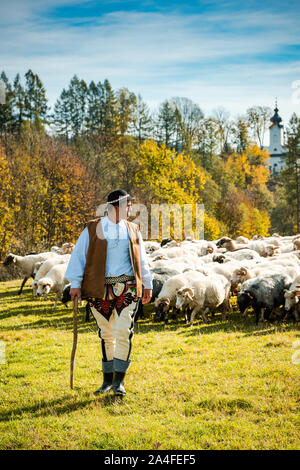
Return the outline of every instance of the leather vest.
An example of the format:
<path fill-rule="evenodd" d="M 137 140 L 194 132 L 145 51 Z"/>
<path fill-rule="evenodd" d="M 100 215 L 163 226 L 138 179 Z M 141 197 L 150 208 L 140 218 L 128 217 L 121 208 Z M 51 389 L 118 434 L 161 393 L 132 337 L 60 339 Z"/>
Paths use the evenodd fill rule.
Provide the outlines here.
<path fill-rule="evenodd" d="M 86 263 L 81 288 L 81 295 L 83 299 L 91 297 L 103 299 L 104 297 L 106 260 L 107 250 L 107 243 L 102 230 L 101 218 L 98 218 L 85 223 L 89 233 L 89 246 L 86 258 Z M 140 258 L 140 249 L 139 228 L 136 224 L 125 220 L 129 236 L 129 246 L 131 261 L 133 267 L 136 283 L 137 297 L 142 297 L 142 284 Z"/>

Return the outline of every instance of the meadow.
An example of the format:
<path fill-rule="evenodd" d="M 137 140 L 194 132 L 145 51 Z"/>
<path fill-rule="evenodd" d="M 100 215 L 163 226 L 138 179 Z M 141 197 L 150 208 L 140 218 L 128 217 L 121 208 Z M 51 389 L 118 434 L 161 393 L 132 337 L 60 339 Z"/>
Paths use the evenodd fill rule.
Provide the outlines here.
<path fill-rule="evenodd" d="M 286 324 L 260 324 L 255 327 L 253 315 L 244 320 L 236 309 L 225 322 L 218 314 L 205 324 L 198 318 L 193 327 L 187 327 L 181 318 L 166 325 L 152 322 L 153 306 L 146 306 L 146 317 L 136 322 L 131 365 L 126 380 L 127 396 L 122 400 L 114 400 L 112 395 L 96 397 L 92 393 L 101 384 L 101 366 L 100 345 L 95 322 L 84 323 L 84 307 L 80 308 L 74 391 L 69 389 L 69 367 L 72 344 L 72 310 L 60 304 L 56 312 L 52 311 L 53 300 L 43 301 L 32 297 L 31 289 L 27 286 L 20 297 L 16 295 L 20 281 L 0 282 L 0 341 L 5 344 L 6 362 L 0 365 L 0 449 L 222 449 L 299 449 L 299 367 L 291 362 L 293 341 L 300 338 L 299 327 L 291 322 Z"/>

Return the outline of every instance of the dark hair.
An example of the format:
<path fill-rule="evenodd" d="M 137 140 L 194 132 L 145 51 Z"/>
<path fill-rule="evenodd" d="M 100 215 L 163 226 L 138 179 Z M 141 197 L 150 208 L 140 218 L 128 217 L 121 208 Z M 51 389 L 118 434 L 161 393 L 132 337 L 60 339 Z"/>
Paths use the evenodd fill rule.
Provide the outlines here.
<path fill-rule="evenodd" d="M 124 190 L 120 189 L 118 190 L 117 190 L 110 192 L 107 198 L 107 201 L 108 203 L 113 205 L 114 206 L 119 206 L 120 203 L 126 200 L 126 201 L 130 201 L 134 199 Z"/>

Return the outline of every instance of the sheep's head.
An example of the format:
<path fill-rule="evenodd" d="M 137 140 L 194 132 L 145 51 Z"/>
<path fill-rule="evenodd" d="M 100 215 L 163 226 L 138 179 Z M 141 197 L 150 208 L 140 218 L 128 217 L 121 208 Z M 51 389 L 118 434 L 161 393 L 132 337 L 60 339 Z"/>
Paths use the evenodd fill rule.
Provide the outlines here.
<path fill-rule="evenodd" d="M 14 254 L 9 253 L 3 262 L 3 265 L 6 266 L 11 265 L 9 264 L 14 263 L 16 262 L 16 258 Z"/>
<path fill-rule="evenodd" d="M 251 304 L 251 300 L 249 296 L 244 292 L 242 292 L 238 294 L 237 299 L 237 303 L 240 310 L 242 314 L 244 314 L 246 310 Z"/>
<path fill-rule="evenodd" d="M 228 237 L 224 237 L 220 239 L 216 244 L 217 247 L 220 248 L 232 241 L 232 239 Z"/>
<path fill-rule="evenodd" d="M 261 235 L 254 235 L 252 238 L 252 240 L 262 240 L 265 238 Z"/>
<path fill-rule="evenodd" d="M 225 259 L 226 259 L 225 255 L 216 255 L 214 256 L 213 257 L 213 262 L 217 262 L 221 264 L 224 263 Z"/>
<path fill-rule="evenodd" d="M 272 245 L 268 245 L 266 248 L 266 256 L 269 257 L 273 256 L 273 255 L 278 253 L 279 247 L 277 246 Z"/>
<path fill-rule="evenodd" d="M 193 289 L 189 288 L 182 288 L 177 292 L 176 301 L 176 308 L 181 308 L 182 306 L 190 304 L 192 302 L 193 302 L 194 297 L 194 293 Z"/>
<path fill-rule="evenodd" d="M 67 242 L 68 243 L 64 243 L 61 248 L 61 253 L 64 254 L 71 254 L 73 250 L 75 245 L 73 243 Z"/>
<path fill-rule="evenodd" d="M 231 279 L 232 284 L 237 284 L 243 282 L 246 278 L 248 272 L 246 268 L 242 267 L 243 268 L 235 269 L 233 273 Z"/>
<path fill-rule="evenodd" d="M 212 254 L 214 251 L 213 247 L 211 246 L 206 246 L 208 247 L 203 247 L 201 250 L 201 256 L 204 256 L 208 254 Z"/>
<path fill-rule="evenodd" d="M 34 280 L 32 284 L 31 285 L 31 286 L 33 290 L 33 295 L 36 296 L 37 296 L 38 282 L 39 281 Z"/>
<path fill-rule="evenodd" d="M 292 290 L 288 290 L 286 289 L 284 290 L 285 304 L 284 309 L 287 311 L 291 310 L 299 301 L 300 291 L 300 286 L 297 286 L 296 288 Z"/>
<path fill-rule="evenodd" d="M 244 293 L 249 299 L 250 304 L 251 302 L 251 301 L 255 300 L 255 298 L 252 292 L 251 292 L 247 290 L 245 290 Z"/>
<path fill-rule="evenodd" d="M 64 305 L 68 306 L 67 305 L 70 300 L 71 300 L 70 293 L 71 284 L 69 284 L 64 288 L 61 301 Z"/>
<path fill-rule="evenodd" d="M 170 305 L 170 299 L 166 297 L 160 297 L 162 298 L 157 298 L 154 303 L 157 311 L 157 313 L 162 312 L 160 313 L 165 312 L 169 309 Z"/>
<path fill-rule="evenodd" d="M 37 297 L 44 295 L 45 297 L 46 298 L 52 287 L 51 279 L 45 278 L 38 281 L 38 282 L 36 294 Z"/>
<path fill-rule="evenodd" d="M 299 250 L 300 246 L 300 239 L 297 239 L 293 241 L 294 249 L 295 250 Z"/>

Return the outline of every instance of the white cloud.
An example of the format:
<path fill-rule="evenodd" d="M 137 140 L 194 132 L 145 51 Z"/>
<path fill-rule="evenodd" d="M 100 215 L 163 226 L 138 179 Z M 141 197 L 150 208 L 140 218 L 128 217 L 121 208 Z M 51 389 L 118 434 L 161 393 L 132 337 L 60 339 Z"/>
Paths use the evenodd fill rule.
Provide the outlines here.
<path fill-rule="evenodd" d="M 300 62 L 282 63 L 264 61 L 262 57 L 279 51 L 284 47 L 298 43 L 298 19 L 285 13 L 256 12 L 245 15 L 235 14 L 178 15 L 157 13 L 115 12 L 94 19 L 93 23 L 82 27 L 77 26 L 74 18 L 68 23 L 45 17 L 47 8 L 62 4 L 59 0 L 49 0 L 42 2 L 12 0 L 0 6 L 0 17 L 8 19 L 1 27 L 2 59 L 3 69 L 12 77 L 18 72 L 23 73 L 30 68 L 39 74 L 47 89 L 51 105 L 75 73 L 87 81 L 109 79 L 115 89 L 124 85 L 141 95 L 151 104 L 175 95 L 188 97 L 199 103 L 208 112 L 217 106 L 225 106 L 234 113 L 240 113 L 253 104 L 273 105 L 274 97 L 278 96 L 284 113 L 289 117 L 295 106 L 290 98 L 292 81 L 300 78 Z M 64 0 L 64 4 L 72 4 L 75 0 Z M 16 9 L 15 17 L 10 13 Z"/>

